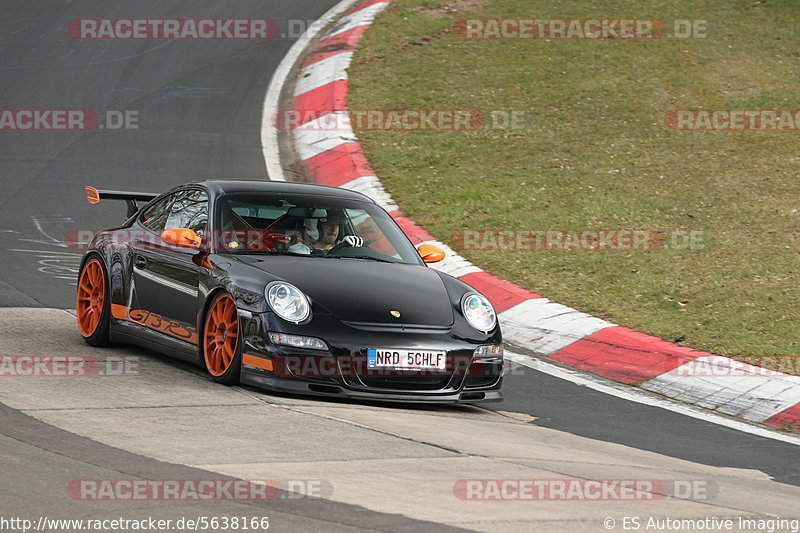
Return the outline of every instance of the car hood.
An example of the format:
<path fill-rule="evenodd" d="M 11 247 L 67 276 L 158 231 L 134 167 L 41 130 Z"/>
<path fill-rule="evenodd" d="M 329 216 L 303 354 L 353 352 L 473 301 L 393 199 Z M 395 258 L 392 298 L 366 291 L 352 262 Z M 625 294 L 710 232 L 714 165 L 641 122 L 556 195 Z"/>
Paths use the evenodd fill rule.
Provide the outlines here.
<path fill-rule="evenodd" d="M 392 264 L 367 260 L 279 256 L 241 256 L 241 260 L 260 270 L 287 281 L 300 289 L 316 304 L 320 305 L 341 320 L 348 322 L 403 325 L 420 325 L 446 327 L 454 323 L 453 309 L 444 284 L 436 271 L 422 265 Z M 397 319 L 389 313 L 394 310 L 401 314 Z"/>

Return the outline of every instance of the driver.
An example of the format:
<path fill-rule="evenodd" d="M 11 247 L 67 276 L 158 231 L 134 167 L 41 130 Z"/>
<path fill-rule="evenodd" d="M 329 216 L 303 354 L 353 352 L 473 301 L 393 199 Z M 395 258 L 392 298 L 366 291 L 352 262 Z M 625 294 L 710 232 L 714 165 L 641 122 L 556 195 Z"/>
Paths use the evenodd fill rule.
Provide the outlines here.
<path fill-rule="evenodd" d="M 304 242 L 298 243 L 293 245 L 288 248 L 289 252 L 302 254 L 321 253 L 327 253 L 336 247 L 337 249 L 346 246 L 359 246 L 363 245 L 363 239 L 355 236 L 346 236 L 339 241 L 337 241 L 344 218 L 342 214 L 334 211 L 329 211 L 324 218 L 308 218 L 304 220 Z"/>

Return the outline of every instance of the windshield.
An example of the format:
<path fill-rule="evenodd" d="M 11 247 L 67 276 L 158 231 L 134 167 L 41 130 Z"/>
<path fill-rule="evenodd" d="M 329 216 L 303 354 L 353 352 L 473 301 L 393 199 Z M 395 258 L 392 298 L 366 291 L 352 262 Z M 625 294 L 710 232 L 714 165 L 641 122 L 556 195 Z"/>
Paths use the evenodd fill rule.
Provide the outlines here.
<path fill-rule="evenodd" d="M 241 193 L 223 195 L 216 202 L 216 249 L 221 253 L 244 254 L 273 254 L 331 258 L 348 258 L 414 264 L 422 264 L 417 252 L 397 225 L 384 210 L 372 203 L 314 195 L 289 195 L 274 193 Z"/>

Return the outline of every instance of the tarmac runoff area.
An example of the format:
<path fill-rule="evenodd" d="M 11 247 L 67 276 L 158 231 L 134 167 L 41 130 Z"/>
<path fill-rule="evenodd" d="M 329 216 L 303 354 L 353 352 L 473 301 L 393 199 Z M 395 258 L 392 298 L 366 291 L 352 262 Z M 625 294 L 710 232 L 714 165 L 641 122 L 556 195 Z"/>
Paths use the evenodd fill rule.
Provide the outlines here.
<path fill-rule="evenodd" d="M 151 352 L 129 347 L 93 350 L 82 342 L 70 312 L 53 309 L 2 308 L 4 356 L 58 356 L 92 362 L 90 374 L 1 377 L 0 400 L 4 405 L 1 437 L 5 468 L 1 497 L 4 516 L 25 514 L 65 518 L 92 516 L 197 515 L 197 502 L 152 502 L 154 490 L 170 490 L 163 480 L 235 478 L 245 480 L 268 480 L 277 489 L 302 492 L 314 487 L 321 499 L 286 498 L 287 492 L 255 507 L 245 502 L 206 502 L 203 509 L 218 508 L 220 513 L 260 512 L 270 516 L 270 531 L 342 530 L 429 531 L 467 530 L 491 532 L 534 531 L 603 531 L 614 519 L 618 531 L 629 518 L 668 526 L 668 520 L 729 520 L 736 532 L 741 518 L 769 520 L 797 516 L 800 487 L 775 482 L 760 471 L 707 466 L 613 443 L 602 442 L 531 424 L 534 417 L 473 407 L 393 407 L 271 395 L 250 389 L 215 385 L 201 371 Z M 155 480 L 140 492 L 145 501 L 130 496 L 135 480 Z M 95 501 L 99 491 L 128 501 Z M 128 479 L 125 491 L 108 481 Z"/>

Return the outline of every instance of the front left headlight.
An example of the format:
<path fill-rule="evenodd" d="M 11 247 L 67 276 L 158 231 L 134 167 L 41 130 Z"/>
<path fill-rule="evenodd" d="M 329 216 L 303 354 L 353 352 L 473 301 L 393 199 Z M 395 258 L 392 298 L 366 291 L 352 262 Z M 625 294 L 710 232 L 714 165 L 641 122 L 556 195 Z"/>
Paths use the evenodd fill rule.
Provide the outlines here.
<path fill-rule="evenodd" d="M 495 328 L 497 321 L 496 314 L 492 306 L 486 298 L 478 293 L 473 292 L 463 295 L 461 304 L 462 313 L 472 327 L 482 332 L 487 333 Z"/>
<path fill-rule="evenodd" d="M 275 313 L 283 319 L 296 324 L 304 321 L 310 316 L 311 308 L 310 304 L 304 293 L 294 286 L 285 282 L 272 282 L 265 287 L 265 292 L 268 303 Z"/>
<path fill-rule="evenodd" d="M 484 358 L 502 358 L 504 354 L 504 346 L 501 342 L 500 344 L 488 345 L 483 345 L 479 346 L 474 350 L 473 355 L 477 357 Z"/>

